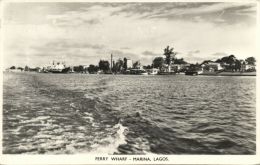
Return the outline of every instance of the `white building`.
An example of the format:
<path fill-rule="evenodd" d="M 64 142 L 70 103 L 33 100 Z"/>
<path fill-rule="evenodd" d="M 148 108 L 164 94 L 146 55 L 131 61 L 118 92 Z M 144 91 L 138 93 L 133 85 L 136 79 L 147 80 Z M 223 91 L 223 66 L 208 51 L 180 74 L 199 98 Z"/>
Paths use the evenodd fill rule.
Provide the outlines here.
<path fill-rule="evenodd" d="M 208 62 L 201 65 L 202 66 L 202 70 L 205 71 L 214 72 L 220 70 L 224 69 L 223 68 L 220 64 L 221 63 L 212 62 Z"/>
<path fill-rule="evenodd" d="M 191 65 L 189 64 L 171 64 L 171 70 L 175 71 L 179 71 L 185 69 Z"/>
<path fill-rule="evenodd" d="M 131 59 L 127 59 L 126 61 L 127 65 L 127 68 L 132 68 L 133 67 L 133 63 Z"/>

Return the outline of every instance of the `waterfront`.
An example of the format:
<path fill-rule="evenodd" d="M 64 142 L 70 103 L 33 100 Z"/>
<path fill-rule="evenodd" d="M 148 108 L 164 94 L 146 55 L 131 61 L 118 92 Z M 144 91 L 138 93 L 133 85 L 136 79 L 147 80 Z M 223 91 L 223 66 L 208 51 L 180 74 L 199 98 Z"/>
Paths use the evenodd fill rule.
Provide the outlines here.
<path fill-rule="evenodd" d="M 207 76 L 203 77 L 178 75 L 174 76 L 145 76 L 123 75 L 97 75 L 63 74 L 12 73 L 4 73 L 3 118 L 3 152 L 7 154 L 63 154 L 92 153 L 129 154 L 147 154 L 151 153 L 162 154 L 255 154 L 255 101 L 255 81 L 255 77 L 221 77 Z"/>

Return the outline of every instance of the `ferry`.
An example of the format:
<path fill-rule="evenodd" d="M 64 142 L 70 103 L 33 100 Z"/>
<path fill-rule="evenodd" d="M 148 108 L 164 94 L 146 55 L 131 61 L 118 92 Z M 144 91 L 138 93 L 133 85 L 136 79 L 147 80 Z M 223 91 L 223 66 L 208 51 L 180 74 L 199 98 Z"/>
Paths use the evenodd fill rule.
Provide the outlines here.
<path fill-rule="evenodd" d="M 51 69 L 50 72 L 53 73 L 69 73 L 70 72 L 70 68 L 68 66 L 67 68 L 61 69 Z"/>
<path fill-rule="evenodd" d="M 49 72 L 54 73 L 68 73 L 70 71 L 70 67 L 65 67 L 65 63 L 56 62 L 58 63 L 53 62 L 53 65 L 50 67 Z"/>

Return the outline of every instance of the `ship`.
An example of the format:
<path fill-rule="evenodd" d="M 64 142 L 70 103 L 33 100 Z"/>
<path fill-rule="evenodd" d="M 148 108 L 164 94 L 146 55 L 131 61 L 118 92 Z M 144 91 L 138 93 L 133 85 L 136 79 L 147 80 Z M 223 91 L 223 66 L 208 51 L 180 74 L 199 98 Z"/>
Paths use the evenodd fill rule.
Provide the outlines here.
<path fill-rule="evenodd" d="M 65 63 L 63 61 L 62 63 L 60 62 L 55 63 L 53 60 L 53 65 L 50 67 L 49 72 L 54 73 L 69 73 L 70 69 L 70 67 L 66 67 Z"/>

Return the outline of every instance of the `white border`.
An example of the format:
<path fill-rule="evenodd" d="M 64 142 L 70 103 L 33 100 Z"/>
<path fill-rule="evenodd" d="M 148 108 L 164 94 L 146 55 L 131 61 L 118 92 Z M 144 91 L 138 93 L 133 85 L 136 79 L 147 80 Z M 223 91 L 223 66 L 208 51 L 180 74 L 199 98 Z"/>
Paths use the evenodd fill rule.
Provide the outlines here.
<path fill-rule="evenodd" d="M 0 142 L 0 164 L 35 164 L 33 165 L 42 164 L 260 164 L 260 155 L 259 151 L 260 147 L 259 142 L 259 137 L 260 129 L 259 124 L 259 120 L 260 111 L 259 113 L 260 103 L 258 100 L 260 99 L 259 76 L 256 77 L 257 84 L 256 82 L 256 101 L 256 148 L 256 155 L 119 155 L 94 155 L 90 154 L 68 155 L 12 155 L 2 154 L 2 113 L 2 107 L 1 105 L 0 125 L 0 135 L 1 133 Z M 131 0 L 132 1 L 126 0 L 84 0 L 42 0 L 10 0 L 2 1 L 0 0 L 0 12 L 1 19 L 3 14 L 3 10 L 5 3 L 14 2 L 235 2 L 246 3 L 250 2 L 257 3 L 257 27 L 256 46 L 257 51 L 258 55 L 260 55 L 260 0 L 206 0 L 177 0 L 179 1 L 173 0 Z M 1 56 L 0 65 L 0 92 L 1 90 L 0 102 L 2 106 L 2 99 L 3 83 L 2 79 L 3 73 L 3 47 L 2 45 L 4 41 L 3 37 L 4 29 L 1 25 L 0 42 L 0 52 Z M 154 158 L 159 156 L 166 157 L 170 160 L 165 162 L 147 161 L 133 161 L 133 157 L 148 157 L 152 160 Z M 130 160 L 126 161 L 111 161 L 111 157 L 126 157 Z M 108 157 L 108 161 L 96 161 L 95 158 L 97 156 Z M 260 70 L 259 63 L 260 58 L 257 55 L 257 75 L 259 75 Z M 2 26 L 4 20 L 2 19 Z M 259 46 L 257 46 L 258 42 Z"/>

